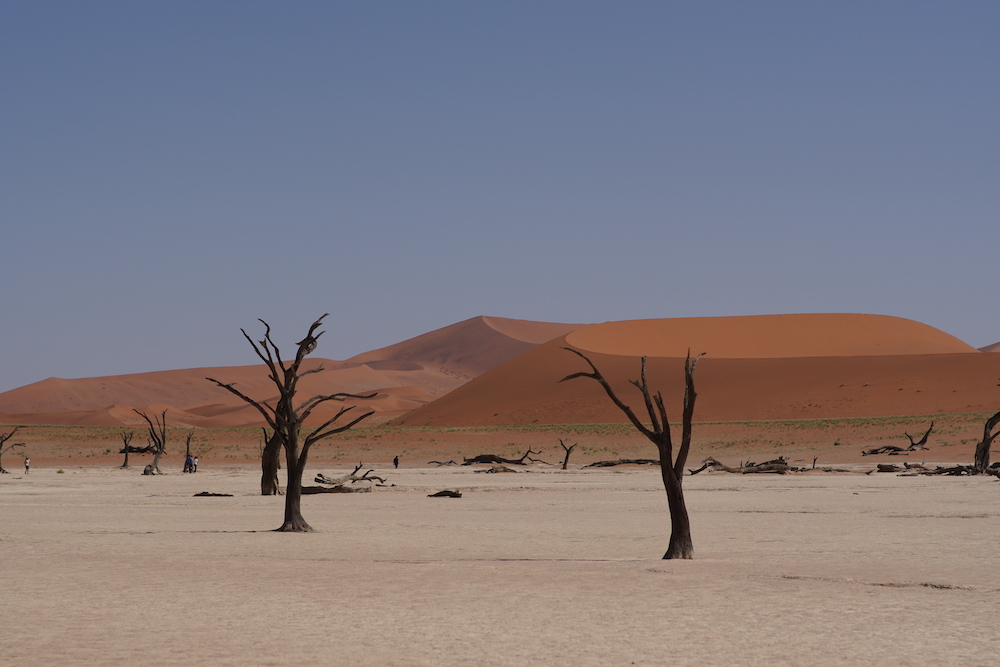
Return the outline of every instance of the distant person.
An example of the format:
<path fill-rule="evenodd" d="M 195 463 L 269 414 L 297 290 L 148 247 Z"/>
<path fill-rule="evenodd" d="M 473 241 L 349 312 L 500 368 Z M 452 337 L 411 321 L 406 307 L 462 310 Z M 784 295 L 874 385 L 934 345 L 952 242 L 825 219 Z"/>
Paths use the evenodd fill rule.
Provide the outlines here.
<path fill-rule="evenodd" d="M 198 457 L 194 456 L 192 460 L 192 464 L 191 471 L 193 473 L 197 472 L 198 462 Z"/>
<path fill-rule="evenodd" d="M 393 462 L 394 468 L 398 469 L 399 461 L 399 457 L 397 456 L 395 456 L 393 460 Z"/>
<path fill-rule="evenodd" d="M 28 474 L 30 469 L 30 458 L 26 456 L 24 460 L 25 474 Z"/>
<path fill-rule="evenodd" d="M 183 473 L 188 473 L 193 472 L 193 458 L 191 455 L 187 455 L 184 464 Z"/>

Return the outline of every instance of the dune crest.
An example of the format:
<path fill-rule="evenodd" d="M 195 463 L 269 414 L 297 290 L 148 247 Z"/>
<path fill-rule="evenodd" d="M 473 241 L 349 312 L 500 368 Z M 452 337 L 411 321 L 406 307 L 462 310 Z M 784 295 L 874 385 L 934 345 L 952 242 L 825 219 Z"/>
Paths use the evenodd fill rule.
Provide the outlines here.
<path fill-rule="evenodd" d="M 1000 342 L 995 343 L 978 349 L 980 352 L 989 353 L 1000 353 Z"/>
<path fill-rule="evenodd" d="M 993 411 L 1000 407 L 995 378 L 1000 377 L 1000 355 L 984 355 L 956 338 L 926 325 L 894 317 L 832 314 L 627 321 L 587 326 L 537 347 L 485 373 L 435 401 L 393 421 L 400 426 L 462 426 L 623 422 L 623 417 L 596 383 L 580 381 L 558 383 L 564 376 L 587 369 L 584 361 L 560 348 L 571 347 L 586 353 L 615 387 L 622 399 L 636 407 L 638 392 L 628 384 L 638 376 L 641 355 L 649 356 L 649 382 L 662 391 L 669 411 L 676 418 L 683 397 L 682 358 L 690 345 L 693 353 L 708 352 L 698 365 L 698 421 L 725 421 L 834 418 Z"/>
<path fill-rule="evenodd" d="M 351 357 L 348 362 L 370 364 L 388 361 L 413 363 L 458 374 L 470 379 L 540 344 L 569 332 L 583 325 L 536 322 L 493 317 L 478 316 L 396 344 Z"/>
<path fill-rule="evenodd" d="M 689 349 L 695 354 L 705 351 L 713 358 L 786 358 L 842 356 L 871 356 L 976 353 L 976 349 L 948 334 L 919 322 L 889 316 L 858 314 L 792 314 L 776 315 L 636 320 L 598 324 L 579 329 L 566 335 L 566 343 L 583 351 L 625 356 L 684 357 Z"/>

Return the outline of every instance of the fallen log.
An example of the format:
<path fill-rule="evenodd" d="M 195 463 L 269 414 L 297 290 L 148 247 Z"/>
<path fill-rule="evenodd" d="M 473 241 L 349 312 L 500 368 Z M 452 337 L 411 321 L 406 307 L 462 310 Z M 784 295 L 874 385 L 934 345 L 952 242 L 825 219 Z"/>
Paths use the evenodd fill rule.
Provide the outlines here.
<path fill-rule="evenodd" d="M 732 473 L 747 474 L 784 474 L 788 472 L 800 470 L 788 465 L 784 457 L 771 461 L 760 464 L 749 462 L 738 467 L 729 467 L 716 460 L 712 457 L 708 457 L 703 462 L 703 468 L 707 467 L 713 470 Z"/>
<path fill-rule="evenodd" d="M 926 445 L 929 436 L 933 430 L 936 422 L 932 421 L 929 427 L 922 437 L 919 441 L 914 440 L 913 436 L 905 432 L 904 434 L 910 442 L 909 446 L 905 448 L 896 446 L 888 445 L 861 451 L 863 456 L 884 454 L 889 455 L 906 455 L 910 452 L 929 449 Z"/>
<path fill-rule="evenodd" d="M 351 473 L 338 478 L 330 478 L 321 473 L 316 476 L 314 481 L 321 484 L 340 485 L 350 482 L 352 484 L 361 481 L 374 483 L 375 481 L 384 484 L 386 479 L 376 475 L 371 475 L 374 469 L 369 470 L 359 477 L 357 473 L 364 464 L 359 463 Z"/>
<path fill-rule="evenodd" d="M 433 494 L 430 494 L 426 497 L 430 497 L 432 498 L 437 497 L 462 498 L 462 493 L 457 491 L 447 490 L 443 490 Z"/>
<path fill-rule="evenodd" d="M 894 464 L 877 464 L 876 472 L 885 473 L 889 473 L 900 472 L 904 469 Z"/>
<path fill-rule="evenodd" d="M 896 446 L 887 445 L 867 450 L 862 450 L 862 456 L 877 455 L 885 454 L 890 455 L 908 455 L 909 450 L 908 449 Z"/>
<path fill-rule="evenodd" d="M 499 473 L 518 473 L 519 471 L 514 470 L 505 466 L 493 466 L 488 469 L 482 469 L 473 471 L 476 473 L 494 474 Z"/>
<path fill-rule="evenodd" d="M 488 454 L 480 455 L 470 458 L 464 458 L 463 466 L 467 466 L 477 464 L 499 464 L 522 465 L 527 465 L 526 461 L 548 464 L 540 459 L 531 458 L 530 454 L 541 454 L 542 451 L 534 452 L 529 447 L 525 454 L 518 459 L 507 459 L 496 455 Z"/>
<path fill-rule="evenodd" d="M 661 461 L 654 459 L 619 459 L 617 460 L 611 460 L 599 461 L 583 466 L 584 468 L 593 467 L 611 467 L 621 465 L 652 465 L 659 466 Z"/>
<path fill-rule="evenodd" d="M 331 493 L 363 493 L 371 491 L 371 487 L 352 487 L 341 485 L 331 487 L 309 486 L 303 486 L 300 492 L 304 495 Z"/>
<path fill-rule="evenodd" d="M 194 494 L 194 497 L 233 497 L 233 494 L 221 493 L 215 493 L 204 491 L 199 493 Z"/>
<path fill-rule="evenodd" d="M 446 462 L 434 461 L 430 461 L 427 465 L 434 464 L 440 467 L 441 466 L 455 466 L 459 465 L 454 460 L 450 460 Z"/>

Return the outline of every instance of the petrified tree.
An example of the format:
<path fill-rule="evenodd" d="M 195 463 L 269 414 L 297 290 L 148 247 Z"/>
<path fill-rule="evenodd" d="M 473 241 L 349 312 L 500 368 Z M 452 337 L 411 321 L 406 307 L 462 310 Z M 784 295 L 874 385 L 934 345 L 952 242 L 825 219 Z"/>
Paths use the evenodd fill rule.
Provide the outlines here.
<path fill-rule="evenodd" d="M 690 529 L 690 523 L 683 494 L 682 484 L 684 468 L 691 444 L 692 424 L 696 395 L 693 374 L 700 354 L 692 360 L 689 352 L 684 364 L 685 387 L 682 421 L 681 441 L 675 455 L 671 434 L 671 428 L 664 405 L 661 392 L 651 393 L 646 380 L 646 356 L 642 357 L 640 381 L 629 381 L 640 390 L 651 425 L 647 427 L 636 415 L 633 410 L 618 397 L 609 383 L 586 355 L 572 348 L 562 348 L 582 358 L 591 367 L 592 372 L 579 372 L 563 378 L 560 382 L 582 377 L 593 379 L 599 383 L 616 406 L 624 413 L 635 428 L 655 445 L 659 451 L 661 476 L 667 496 L 671 523 L 671 536 L 664 559 L 689 559 L 693 557 L 693 546 Z"/>
<path fill-rule="evenodd" d="M 148 439 L 154 455 L 153 461 L 144 468 L 143 475 L 157 475 L 162 474 L 158 466 L 158 462 L 165 451 L 165 445 L 167 438 L 166 424 L 165 417 L 167 410 L 164 410 L 158 418 L 154 413 L 152 420 L 144 413 L 134 409 L 147 423 Z"/>
<path fill-rule="evenodd" d="M 12 443 L 6 447 L 2 446 L 18 431 L 20 427 L 15 427 L 11 432 L 4 434 L 0 434 L 0 461 L 2 461 L 2 454 L 16 447 L 24 447 L 24 443 Z M 8 472 L 2 467 L 2 463 L 0 463 L 0 474 L 7 474 Z"/>
<path fill-rule="evenodd" d="M 268 376 L 280 394 L 274 406 L 252 399 L 233 387 L 213 378 L 205 378 L 227 390 L 256 408 L 279 439 L 285 454 L 287 475 L 284 520 L 277 532 L 309 532 L 313 530 L 301 514 L 302 477 L 311 447 L 322 439 L 347 430 L 372 414 L 370 411 L 339 427 L 333 424 L 356 406 L 344 406 L 332 417 L 313 429 L 303 438 L 302 430 L 304 423 L 318 406 L 329 401 L 344 401 L 349 398 L 359 399 L 372 398 L 377 394 L 359 395 L 342 392 L 329 395 L 316 395 L 296 406 L 294 402 L 300 378 L 322 371 L 322 366 L 306 371 L 299 370 L 306 356 L 315 350 L 321 333 L 316 331 L 328 314 L 324 314 L 312 324 L 306 337 L 298 343 L 295 359 L 289 365 L 282 359 L 280 351 L 271 338 L 268 322 L 260 320 L 265 327 L 264 339 L 255 342 L 245 331 L 240 329 L 257 355 L 267 366 L 270 372 Z"/>
<path fill-rule="evenodd" d="M 119 434 L 123 441 L 123 448 L 120 453 L 124 451 L 125 458 L 120 468 L 124 469 L 128 469 L 132 466 L 129 465 L 129 455 L 132 449 L 130 443 L 134 436 L 134 432 L 130 431 L 123 431 Z"/>
<path fill-rule="evenodd" d="M 562 466 L 562 470 L 567 470 L 568 462 L 570 455 L 572 451 L 578 444 L 577 442 L 572 445 L 567 447 L 564 443 L 562 439 L 559 439 L 559 443 L 565 452 L 565 457 Z"/>
<path fill-rule="evenodd" d="M 990 463 L 991 447 L 993 442 L 1000 434 L 1000 429 L 995 434 L 993 430 L 1000 422 L 1000 411 L 987 420 L 984 426 L 984 433 L 982 441 L 978 443 L 976 448 L 973 468 L 976 472 L 981 474 L 986 472 L 990 467 Z"/>

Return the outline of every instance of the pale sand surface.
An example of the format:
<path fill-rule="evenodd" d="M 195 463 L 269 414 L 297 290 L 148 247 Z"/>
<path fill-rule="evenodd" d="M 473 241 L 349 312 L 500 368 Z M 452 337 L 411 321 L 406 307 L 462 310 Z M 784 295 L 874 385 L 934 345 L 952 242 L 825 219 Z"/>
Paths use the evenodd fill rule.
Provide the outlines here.
<path fill-rule="evenodd" d="M 319 532 L 299 535 L 266 532 L 281 522 L 282 498 L 254 496 L 258 474 L 249 466 L 143 479 L 136 471 L 67 467 L 64 475 L 48 468 L 0 476 L 0 665 L 327 665 L 995 665 L 1000 651 L 997 610 L 1000 605 L 1000 485 L 995 478 L 904 478 L 888 475 L 736 476 L 718 472 L 685 479 L 696 549 L 694 561 L 661 561 L 670 528 L 657 471 L 646 469 L 552 470 L 502 475 L 473 474 L 469 468 L 388 470 L 391 487 L 368 494 L 306 496 L 303 515 Z M 446 488 L 463 490 L 462 499 L 428 499 L 425 494 Z M 235 494 L 230 498 L 192 498 L 202 490 Z"/>

